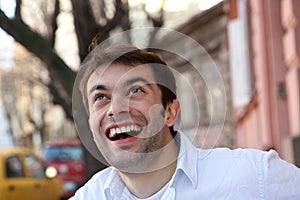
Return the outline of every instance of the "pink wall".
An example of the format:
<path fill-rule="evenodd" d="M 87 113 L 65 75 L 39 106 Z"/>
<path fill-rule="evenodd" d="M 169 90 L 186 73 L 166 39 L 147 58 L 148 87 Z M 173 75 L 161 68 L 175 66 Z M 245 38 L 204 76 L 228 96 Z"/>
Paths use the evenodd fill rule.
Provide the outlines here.
<path fill-rule="evenodd" d="M 247 113 L 242 119 L 237 122 L 237 146 L 263 149 L 267 149 L 273 147 L 284 157 L 283 141 L 293 135 L 300 135 L 300 74 L 299 70 L 300 28 L 300 14 L 295 12 L 295 7 L 300 7 L 300 1 L 294 0 L 248 0 L 249 16 L 249 34 L 251 54 L 250 58 L 252 67 L 255 93 L 253 106 L 246 106 Z"/>
<path fill-rule="evenodd" d="M 283 40 L 284 50 L 284 59 L 287 66 L 286 80 L 287 84 L 287 91 L 289 95 L 288 98 L 289 120 L 290 119 L 289 123 L 291 135 L 299 135 L 300 133 L 300 87 L 299 57 L 300 53 L 300 14 L 298 9 L 298 12 L 296 8 L 299 9 L 300 3 L 298 0 L 282 0 L 282 22 L 285 32 Z"/>

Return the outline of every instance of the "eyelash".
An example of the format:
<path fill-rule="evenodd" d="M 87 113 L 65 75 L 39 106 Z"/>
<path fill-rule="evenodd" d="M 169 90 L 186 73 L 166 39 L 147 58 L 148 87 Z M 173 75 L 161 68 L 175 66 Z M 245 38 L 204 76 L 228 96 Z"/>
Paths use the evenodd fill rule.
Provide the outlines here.
<path fill-rule="evenodd" d="M 99 95 L 95 95 L 94 102 L 99 101 L 100 96 L 102 99 L 100 99 L 100 101 L 108 98 L 107 97 L 107 96 L 103 94 L 97 94 Z"/>
<path fill-rule="evenodd" d="M 129 94 L 131 95 L 141 92 L 145 92 L 143 88 L 139 86 L 135 87 L 134 87 L 129 90 Z"/>
<path fill-rule="evenodd" d="M 129 90 L 128 95 L 131 96 L 137 93 L 144 92 L 145 92 L 144 88 L 143 88 L 140 86 L 135 86 L 137 87 L 133 87 Z M 109 99 L 107 96 L 108 95 L 102 94 L 95 94 L 94 98 L 94 102 L 101 101 Z M 100 98 L 102 99 L 99 99 Z"/>

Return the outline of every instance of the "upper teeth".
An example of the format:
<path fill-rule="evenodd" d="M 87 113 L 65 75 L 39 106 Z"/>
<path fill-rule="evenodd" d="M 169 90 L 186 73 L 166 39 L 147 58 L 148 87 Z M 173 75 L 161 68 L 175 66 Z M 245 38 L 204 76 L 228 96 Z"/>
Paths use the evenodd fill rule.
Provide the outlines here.
<path fill-rule="evenodd" d="M 116 128 L 111 128 L 110 130 L 109 137 L 111 137 L 111 138 L 116 136 L 118 134 L 129 132 L 136 131 L 134 132 L 138 132 L 141 131 L 141 127 L 140 127 L 136 125 L 127 125 L 129 126 L 124 126 Z"/>

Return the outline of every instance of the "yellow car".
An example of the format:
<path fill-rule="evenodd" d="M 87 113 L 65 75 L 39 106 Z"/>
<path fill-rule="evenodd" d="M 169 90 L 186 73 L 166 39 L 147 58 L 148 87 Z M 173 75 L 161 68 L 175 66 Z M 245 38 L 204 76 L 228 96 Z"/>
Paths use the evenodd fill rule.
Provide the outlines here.
<path fill-rule="evenodd" d="M 64 192 L 62 184 L 56 177 L 55 179 L 56 173 L 55 169 L 51 168 L 46 169 L 44 163 L 31 151 L 27 149 L 21 148 L 14 148 L 12 149 L 0 149 L 0 200 L 59 200 L 63 199 Z"/>

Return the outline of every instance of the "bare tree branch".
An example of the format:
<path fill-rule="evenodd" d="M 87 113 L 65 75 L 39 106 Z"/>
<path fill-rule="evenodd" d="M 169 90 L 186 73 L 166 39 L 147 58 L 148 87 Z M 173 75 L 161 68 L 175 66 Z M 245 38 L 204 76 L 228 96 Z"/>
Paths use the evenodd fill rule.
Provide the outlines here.
<path fill-rule="evenodd" d="M 130 44 L 131 42 L 131 38 L 129 29 L 130 31 L 131 27 L 131 23 L 129 17 L 129 6 L 127 2 L 127 1 L 122 3 L 124 4 L 122 5 L 124 12 L 121 22 L 122 31 L 123 30 L 128 32 L 126 32 L 127 34 L 126 33 L 127 40 Z"/>
<path fill-rule="evenodd" d="M 125 9 L 124 11 L 124 7 L 123 4 L 121 0 L 115 0 L 115 13 L 112 19 L 108 20 L 107 18 L 107 23 L 106 25 L 101 27 L 102 30 L 103 28 L 102 32 L 106 31 L 107 32 L 111 31 L 114 28 L 118 25 L 119 25 L 122 20 L 123 17 L 126 11 Z"/>
<path fill-rule="evenodd" d="M 69 108 L 71 108 L 71 97 L 75 75 L 76 75 L 64 62 L 52 49 L 50 44 L 43 38 L 38 34 L 30 29 L 27 25 L 20 21 L 13 19 L 9 19 L 0 9 L 0 27 L 12 36 L 14 37 L 14 39 L 20 43 L 26 48 L 38 57 L 43 61 L 44 61 L 48 69 L 50 76 L 55 87 L 58 93 L 61 98 L 66 100 Z"/>
<path fill-rule="evenodd" d="M 93 38 L 93 39 L 89 47 L 89 50 L 91 50 L 97 46 L 97 45 L 109 37 L 109 32 L 111 31 L 118 26 L 119 26 L 124 30 L 128 30 L 132 27 L 131 26 L 129 19 L 129 10 L 127 1 L 116 0 L 115 3 L 115 11 L 114 16 L 110 19 L 109 20 L 106 16 L 105 19 L 108 22 L 104 25 L 99 25 L 98 31 Z M 129 43 L 130 41 L 130 37 L 128 33 L 127 38 Z"/>
<path fill-rule="evenodd" d="M 15 15 L 15 19 L 19 21 L 21 21 L 22 20 L 21 15 L 21 8 L 22 0 L 16 0 L 15 3 L 16 1 Z"/>
<path fill-rule="evenodd" d="M 95 21 L 94 17 L 89 0 L 71 0 L 72 5 L 73 9 L 73 13 L 74 19 L 75 29 L 78 41 L 79 47 L 79 56 L 81 61 L 83 61 L 86 56 L 89 52 L 89 51 L 88 47 L 91 42 L 93 38 L 97 33 L 99 28 L 98 24 Z"/>
<path fill-rule="evenodd" d="M 157 16 L 156 17 L 151 15 L 150 13 L 146 11 L 145 6 L 144 8 L 144 12 L 146 13 L 148 20 L 152 23 L 153 27 L 157 27 L 158 28 L 163 26 L 164 24 L 164 9 L 165 0 L 163 0 L 159 11 Z M 150 34 L 149 45 L 153 44 L 155 41 L 156 36 L 159 29 L 154 29 Z"/>
<path fill-rule="evenodd" d="M 55 37 L 56 33 L 55 35 L 57 29 L 58 29 L 57 21 L 57 17 L 58 17 L 60 11 L 59 0 L 55 0 L 54 10 L 51 20 L 51 34 L 49 38 L 50 44 L 52 48 L 54 48 L 55 42 Z"/>
<path fill-rule="evenodd" d="M 70 107 L 70 102 L 62 97 L 58 92 L 55 86 L 51 81 L 47 86 L 49 90 L 53 97 L 53 103 L 56 104 L 61 105 L 63 107 L 66 114 L 66 117 L 71 120 L 73 120 L 72 107 L 71 105 Z"/>

